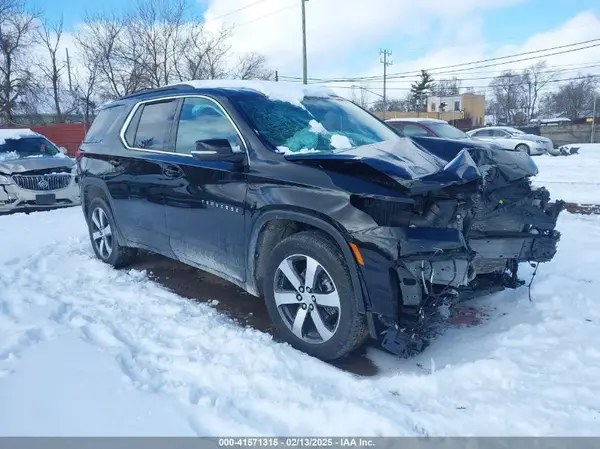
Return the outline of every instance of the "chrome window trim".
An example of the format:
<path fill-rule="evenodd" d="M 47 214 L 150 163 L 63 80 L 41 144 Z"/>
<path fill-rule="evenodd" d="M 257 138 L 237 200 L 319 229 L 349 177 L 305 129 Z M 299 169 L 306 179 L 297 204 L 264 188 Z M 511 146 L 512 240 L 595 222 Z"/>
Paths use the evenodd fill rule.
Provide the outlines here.
<path fill-rule="evenodd" d="M 154 98 L 137 102 L 128 115 L 121 129 L 119 134 L 121 142 L 127 150 L 163 154 L 175 155 L 193 158 L 193 154 L 179 153 L 175 151 L 156 150 L 133 147 L 128 144 L 125 138 L 126 132 L 138 109 L 144 104 L 170 100 L 174 100 L 190 98 L 201 98 L 213 102 L 224 114 L 235 130 L 242 143 L 244 152 L 248 161 L 249 161 L 248 146 L 240 130 L 224 107 L 216 100 L 208 96 L 199 94 L 181 94 L 172 96 Z"/>

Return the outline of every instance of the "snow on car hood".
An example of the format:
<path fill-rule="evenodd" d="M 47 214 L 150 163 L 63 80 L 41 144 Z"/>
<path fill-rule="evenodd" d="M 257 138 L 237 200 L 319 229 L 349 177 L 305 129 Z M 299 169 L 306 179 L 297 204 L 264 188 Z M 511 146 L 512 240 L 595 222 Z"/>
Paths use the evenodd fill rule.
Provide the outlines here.
<path fill-rule="evenodd" d="M 517 134 L 519 135 L 514 135 L 513 138 L 518 140 L 519 139 L 531 141 L 536 141 L 551 142 L 551 139 L 537 135 L 531 134 Z"/>
<path fill-rule="evenodd" d="M 531 157 L 525 153 L 502 149 L 496 145 L 482 142 L 422 137 L 414 137 L 382 142 L 339 151 L 295 153 L 285 155 L 286 159 L 293 161 L 322 161 L 359 162 L 383 173 L 404 187 L 414 192 L 436 190 L 453 185 L 464 184 L 484 178 L 489 169 L 496 168 L 500 173 L 505 181 L 509 182 L 531 176 L 535 176 L 539 171 Z"/>
<path fill-rule="evenodd" d="M 23 157 L 19 157 L 15 154 L 14 158 L 0 158 L 0 173 L 8 174 L 57 168 L 69 168 L 73 167 L 75 163 L 73 159 L 60 153 L 55 156 L 46 156 L 46 155 Z"/>

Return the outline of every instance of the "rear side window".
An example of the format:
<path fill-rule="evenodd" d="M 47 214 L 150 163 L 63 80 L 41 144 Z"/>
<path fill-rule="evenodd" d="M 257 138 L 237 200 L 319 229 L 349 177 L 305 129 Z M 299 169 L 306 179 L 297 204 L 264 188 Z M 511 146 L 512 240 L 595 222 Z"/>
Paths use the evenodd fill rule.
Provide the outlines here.
<path fill-rule="evenodd" d="M 139 121 L 132 120 L 126 132 L 128 140 L 132 138 L 133 142 L 129 141 L 128 144 L 135 148 L 158 150 L 166 150 L 172 125 L 176 111 L 177 100 L 169 100 L 165 101 L 143 104 L 141 112 L 135 112 L 137 117 L 139 113 Z M 131 128 L 137 126 L 134 132 Z"/>
<path fill-rule="evenodd" d="M 429 134 L 426 129 L 416 124 L 404 123 L 399 126 L 402 126 L 401 131 L 403 135 L 407 137 L 418 136 L 428 136 Z"/>
<path fill-rule="evenodd" d="M 101 143 L 104 138 L 113 124 L 116 122 L 124 107 L 123 105 L 119 105 L 101 110 L 93 122 L 85 137 L 84 143 Z"/>

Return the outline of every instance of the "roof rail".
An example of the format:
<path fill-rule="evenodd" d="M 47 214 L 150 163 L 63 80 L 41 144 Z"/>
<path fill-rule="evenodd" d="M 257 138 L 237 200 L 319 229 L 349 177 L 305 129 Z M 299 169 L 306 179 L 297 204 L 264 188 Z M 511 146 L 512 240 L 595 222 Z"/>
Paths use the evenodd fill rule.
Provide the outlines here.
<path fill-rule="evenodd" d="M 173 85 L 155 88 L 148 88 L 139 90 L 131 93 L 120 98 L 123 99 L 128 99 L 137 97 L 145 94 L 154 93 L 159 93 L 172 91 L 176 91 L 186 89 L 190 89 L 192 86 L 185 84 L 177 84 Z"/>

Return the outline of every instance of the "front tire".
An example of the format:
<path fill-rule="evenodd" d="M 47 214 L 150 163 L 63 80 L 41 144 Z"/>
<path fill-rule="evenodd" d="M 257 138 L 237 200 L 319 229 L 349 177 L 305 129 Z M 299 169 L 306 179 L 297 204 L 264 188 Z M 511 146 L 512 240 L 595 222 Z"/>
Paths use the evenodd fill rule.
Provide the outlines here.
<path fill-rule="evenodd" d="M 529 155 L 531 155 L 530 147 L 525 144 L 520 144 L 516 146 L 515 150 L 527 153 Z"/>
<path fill-rule="evenodd" d="M 87 221 L 90 239 L 96 257 L 102 261 L 117 268 L 123 267 L 130 264 L 135 258 L 137 254 L 136 249 L 123 246 L 119 243 L 118 235 L 115 221 L 110 208 L 104 200 L 100 198 L 95 198 L 90 203 L 88 207 Z"/>
<path fill-rule="evenodd" d="M 318 232 L 309 231 L 294 234 L 280 242 L 273 250 L 267 264 L 263 282 L 263 290 L 269 315 L 279 334 L 294 347 L 300 350 L 325 361 L 338 359 L 350 353 L 363 344 L 368 336 L 368 331 L 365 317 L 357 311 L 355 295 L 347 264 L 338 247 L 325 236 Z"/>

